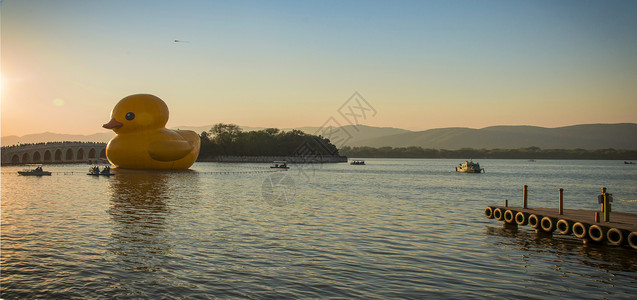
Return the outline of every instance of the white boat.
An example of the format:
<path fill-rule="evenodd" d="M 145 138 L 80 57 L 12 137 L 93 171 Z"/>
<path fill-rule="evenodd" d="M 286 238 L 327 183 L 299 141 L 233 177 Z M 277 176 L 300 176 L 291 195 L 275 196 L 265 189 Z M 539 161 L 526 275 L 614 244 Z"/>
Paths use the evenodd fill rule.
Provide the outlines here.
<path fill-rule="evenodd" d="M 275 169 L 277 169 L 288 170 L 289 168 L 286 161 L 275 161 L 271 164 L 270 168 Z"/>
<path fill-rule="evenodd" d="M 470 159 L 469 161 L 465 161 L 464 163 L 460 163 L 456 168 L 456 172 L 471 173 L 479 173 L 484 172 L 484 168 L 480 167 L 479 163 L 474 162 Z"/>
<path fill-rule="evenodd" d="M 24 176 L 50 176 L 51 174 L 52 173 L 48 171 L 44 171 L 42 168 L 42 166 L 38 166 L 34 169 L 27 169 L 22 171 L 18 171 L 18 174 Z"/>

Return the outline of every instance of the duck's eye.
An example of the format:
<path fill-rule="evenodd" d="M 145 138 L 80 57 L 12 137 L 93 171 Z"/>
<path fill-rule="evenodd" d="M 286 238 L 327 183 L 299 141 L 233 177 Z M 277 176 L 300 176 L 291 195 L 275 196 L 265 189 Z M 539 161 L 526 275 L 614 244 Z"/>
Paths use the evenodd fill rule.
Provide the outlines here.
<path fill-rule="evenodd" d="M 130 121 L 134 119 L 135 118 L 135 114 L 132 112 L 128 112 L 125 116 L 126 120 L 129 120 Z"/>

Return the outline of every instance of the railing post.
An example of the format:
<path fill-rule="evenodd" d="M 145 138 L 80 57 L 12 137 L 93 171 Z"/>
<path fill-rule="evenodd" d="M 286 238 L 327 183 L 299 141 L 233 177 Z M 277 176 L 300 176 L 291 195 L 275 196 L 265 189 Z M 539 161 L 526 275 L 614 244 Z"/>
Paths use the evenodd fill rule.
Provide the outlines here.
<path fill-rule="evenodd" d="M 606 189 L 604 186 L 602 189 L 603 202 L 604 222 L 610 222 L 610 206 L 608 193 L 606 193 Z"/>
<path fill-rule="evenodd" d="M 527 207 L 527 198 L 528 194 L 527 189 L 528 188 L 527 185 L 524 185 L 523 188 L 523 201 L 522 206 L 525 210 Z"/>
<path fill-rule="evenodd" d="M 600 215 L 600 213 L 596 211 L 595 214 L 595 222 L 598 223 L 599 223 Z"/>
<path fill-rule="evenodd" d="M 559 191 L 559 206 L 558 213 L 559 215 L 563 215 L 563 188 L 560 188 Z"/>
<path fill-rule="evenodd" d="M 602 192 L 600 196 L 602 197 L 600 202 L 601 204 L 601 212 L 603 213 L 605 212 L 605 208 L 604 195 L 606 191 L 606 188 L 604 187 L 602 187 Z"/>

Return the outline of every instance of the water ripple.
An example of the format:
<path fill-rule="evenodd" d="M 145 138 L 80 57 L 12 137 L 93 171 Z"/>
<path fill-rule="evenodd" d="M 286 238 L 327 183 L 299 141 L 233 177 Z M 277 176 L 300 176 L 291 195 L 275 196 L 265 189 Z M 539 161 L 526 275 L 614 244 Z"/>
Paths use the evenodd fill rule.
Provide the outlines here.
<path fill-rule="evenodd" d="M 2 167 L 2 299 L 31 298 L 189 298 L 200 299 L 227 298 L 363 298 L 367 299 L 478 298 L 595 298 L 632 299 L 637 291 L 637 260 L 633 250 L 584 244 L 580 240 L 565 236 L 542 237 L 523 227 L 513 232 L 482 216 L 484 206 L 510 200 L 511 204 L 520 199 L 522 185 L 529 184 L 532 205 L 554 205 L 558 181 L 567 189 L 566 199 L 592 199 L 602 183 L 628 199 L 637 198 L 636 171 L 606 162 L 591 162 L 599 176 L 581 176 L 582 165 L 569 161 L 539 162 L 528 167 L 524 161 L 485 160 L 489 172 L 475 176 L 453 173 L 454 160 L 390 160 L 369 160 L 367 166 L 323 165 L 302 177 L 292 169 L 286 173 L 294 178 L 291 196 L 283 205 L 271 205 L 262 196 L 263 183 L 269 175 L 262 164 L 235 164 L 197 163 L 190 172 L 122 171 L 111 178 L 56 174 L 48 178 L 25 178 L 14 175 L 15 167 Z M 569 200 L 568 205 L 579 208 L 596 208 L 594 201 Z M 616 209 L 637 213 L 637 208 L 618 202 Z M 85 171 L 84 165 L 50 167 Z"/>

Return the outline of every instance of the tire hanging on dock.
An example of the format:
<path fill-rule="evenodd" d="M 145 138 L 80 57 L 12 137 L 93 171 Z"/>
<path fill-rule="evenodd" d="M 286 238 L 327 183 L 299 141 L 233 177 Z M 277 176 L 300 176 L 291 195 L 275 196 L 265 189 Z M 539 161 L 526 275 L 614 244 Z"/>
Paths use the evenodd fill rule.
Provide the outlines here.
<path fill-rule="evenodd" d="M 493 215 L 496 220 L 501 221 L 504 219 L 504 212 L 502 208 L 497 208 L 493 211 Z"/>
<path fill-rule="evenodd" d="M 632 231 L 628 236 L 627 241 L 628 243 L 632 248 L 637 250 L 637 231 Z"/>
<path fill-rule="evenodd" d="M 626 242 L 627 238 L 628 232 L 624 230 L 616 228 L 610 228 L 606 234 L 606 238 L 609 244 L 616 246 L 621 246 Z"/>
<path fill-rule="evenodd" d="M 552 233 L 556 228 L 556 219 L 546 216 L 542 218 L 540 222 L 540 226 L 545 232 Z"/>
<path fill-rule="evenodd" d="M 583 239 L 587 237 L 588 229 L 590 226 L 589 224 L 580 222 L 577 222 L 573 224 L 572 229 L 574 235 L 579 238 Z"/>
<path fill-rule="evenodd" d="M 606 234 L 607 228 L 596 224 L 595 225 L 591 225 L 588 230 L 588 235 L 590 239 L 598 243 L 602 243 L 604 241 Z"/>
<path fill-rule="evenodd" d="M 531 214 L 528 219 L 528 225 L 535 229 L 539 229 L 541 228 L 540 224 L 541 222 L 542 216 Z"/>
<path fill-rule="evenodd" d="M 488 205 L 485 209 L 484 213 L 485 213 L 486 218 L 491 219 L 493 219 L 494 218 L 493 213 L 493 207 L 489 206 Z"/>
<path fill-rule="evenodd" d="M 529 214 L 524 212 L 518 212 L 515 217 L 515 220 L 518 225 L 522 225 L 523 226 L 528 224 L 528 222 Z"/>
<path fill-rule="evenodd" d="M 512 210 L 506 210 L 504 213 L 504 220 L 506 223 L 513 224 L 517 224 L 515 221 L 515 217 L 517 212 Z"/>
<path fill-rule="evenodd" d="M 556 226 L 556 230 L 561 234 L 566 235 L 570 235 L 573 231 L 573 222 L 569 220 L 564 219 L 560 219 L 557 223 Z"/>

